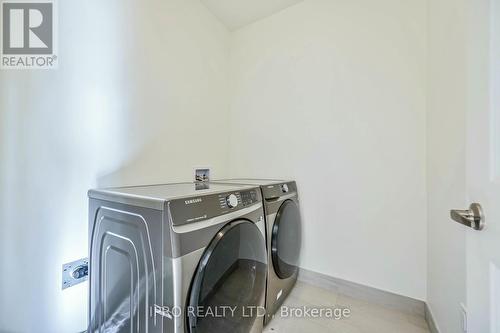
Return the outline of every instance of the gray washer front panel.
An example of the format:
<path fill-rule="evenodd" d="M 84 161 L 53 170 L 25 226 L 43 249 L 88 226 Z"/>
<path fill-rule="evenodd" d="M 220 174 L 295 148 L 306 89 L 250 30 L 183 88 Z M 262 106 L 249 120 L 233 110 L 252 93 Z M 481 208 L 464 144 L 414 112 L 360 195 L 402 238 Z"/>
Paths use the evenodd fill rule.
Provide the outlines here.
<path fill-rule="evenodd" d="M 247 214 L 241 215 L 234 219 L 223 221 L 214 228 L 210 227 L 210 231 L 206 232 L 212 236 L 206 243 L 206 247 L 187 253 L 179 257 L 169 258 L 165 260 L 166 264 L 165 271 L 167 275 L 173 278 L 165 279 L 165 283 L 170 285 L 165 289 L 173 290 L 173 297 L 164 303 L 169 308 L 177 307 L 181 309 L 186 309 L 189 296 L 190 287 L 200 260 L 206 248 L 216 233 L 229 223 L 236 220 L 244 219 L 255 223 L 260 230 L 263 238 L 265 238 L 265 230 L 264 213 L 261 205 L 255 210 Z M 186 319 L 183 315 L 182 317 L 174 317 L 171 319 L 166 318 L 164 322 L 165 332 L 186 333 Z M 263 321 L 257 321 L 252 329 L 250 333 L 261 333 L 263 329 Z M 183 244 L 186 242 L 190 242 L 189 238 L 176 233 L 172 236 L 179 239 L 173 243 L 179 242 Z M 264 302 L 261 306 L 265 306 Z"/>

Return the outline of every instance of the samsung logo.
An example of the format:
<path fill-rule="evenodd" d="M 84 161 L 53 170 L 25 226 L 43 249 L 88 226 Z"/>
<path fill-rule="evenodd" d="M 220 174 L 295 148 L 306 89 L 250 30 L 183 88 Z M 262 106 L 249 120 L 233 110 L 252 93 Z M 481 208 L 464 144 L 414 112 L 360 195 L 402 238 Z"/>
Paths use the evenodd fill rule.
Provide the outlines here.
<path fill-rule="evenodd" d="M 200 198 L 194 198 L 196 199 L 185 200 L 185 204 L 188 205 L 202 202 L 202 199 Z"/>

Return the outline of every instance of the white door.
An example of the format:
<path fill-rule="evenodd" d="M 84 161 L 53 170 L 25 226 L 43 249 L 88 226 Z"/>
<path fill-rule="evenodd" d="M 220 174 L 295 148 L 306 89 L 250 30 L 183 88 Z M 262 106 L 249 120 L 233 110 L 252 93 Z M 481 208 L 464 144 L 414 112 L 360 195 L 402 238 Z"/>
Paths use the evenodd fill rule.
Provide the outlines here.
<path fill-rule="evenodd" d="M 468 8 L 466 12 L 467 30 L 467 43 L 466 47 L 467 63 L 467 130 L 466 137 L 467 193 L 469 202 L 481 203 L 485 216 L 485 227 L 481 232 L 468 228 L 466 239 L 468 333 L 500 333 L 500 69 L 500 0 L 468 0 Z"/>

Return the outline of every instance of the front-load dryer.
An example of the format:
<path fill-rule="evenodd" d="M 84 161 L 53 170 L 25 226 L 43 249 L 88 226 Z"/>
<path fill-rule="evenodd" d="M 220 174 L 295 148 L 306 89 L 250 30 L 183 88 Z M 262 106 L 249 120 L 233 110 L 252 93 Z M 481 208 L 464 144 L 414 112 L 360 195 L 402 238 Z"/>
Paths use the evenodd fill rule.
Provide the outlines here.
<path fill-rule="evenodd" d="M 261 192 L 258 187 L 223 184 L 203 184 L 183 183 L 177 184 L 114 188 L 89 191 L 90 205 L 89 231 L 90 245 L 90 273 L 89 332 L 180 333 L 235 332 L 244 333 L 262 333 L 267 269 L 267 257 L 265 241 L 265 226 Z"/>
<path fill-rule="evenodd" d="M 249 179 L 230 179 L 228 180 L 217 180 L 213 183 L 226 184 L 243 184 L 260 187 L 264 202 L 264 209 L 266 216 L 266 227 L 268 258 L 268 275 L 266 297 L 266 317 L 265 322 L 267 324 L 280 307 L 295 285 L 298 276 L 302 229 L 296 181 Z"/>

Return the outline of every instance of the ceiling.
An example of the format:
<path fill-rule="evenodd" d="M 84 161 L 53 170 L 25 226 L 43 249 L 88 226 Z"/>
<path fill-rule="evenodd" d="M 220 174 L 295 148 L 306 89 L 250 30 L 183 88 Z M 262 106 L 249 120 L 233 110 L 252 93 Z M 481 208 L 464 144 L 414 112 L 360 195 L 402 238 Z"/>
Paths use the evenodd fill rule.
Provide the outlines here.
<path fill-rule="evenodd" d="M 211 12 L 231 30 L 235 30 L 244 26 L 271 15 L 304 0 L 200 0 Z"/>

